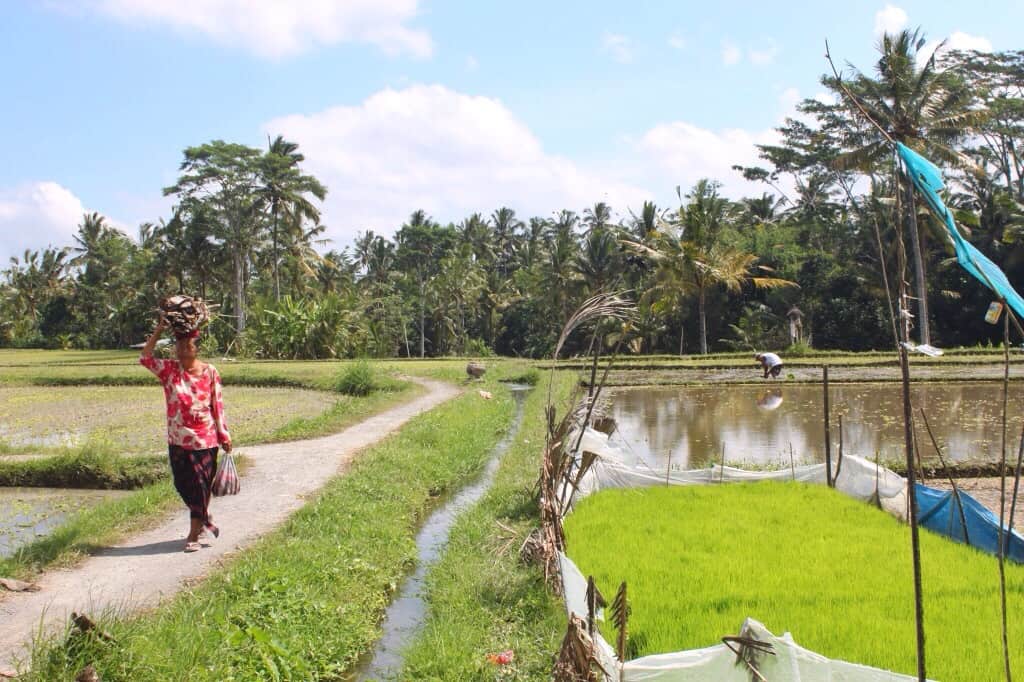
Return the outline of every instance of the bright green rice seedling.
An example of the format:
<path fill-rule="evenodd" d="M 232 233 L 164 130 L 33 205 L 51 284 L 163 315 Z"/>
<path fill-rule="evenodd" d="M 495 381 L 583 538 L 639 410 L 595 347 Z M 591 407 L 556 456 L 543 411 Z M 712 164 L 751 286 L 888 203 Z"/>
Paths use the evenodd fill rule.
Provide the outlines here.
<path fill-rule="evenodd" d="M 724 486 L 605 491 L 582 501 L 566 523 L 569 552 L 585 574 L 592 574 L 606 596 L 626 580 L 631 598 L 631 657 L 708 646 L 737 631 L 746 616 L 758 619 L 777 635 L 788 630 L 801 645 L 830 657 L 911 674 L 916 670 L 909 528 L 884 512 L 821 486 L 786 483 L 757 483 Z M 997 559 L 924 530 L 921 535 L 928 675 L 937 680 L 1002 680 Z M 1012 663 L 1017 671 L 1024 665 L 1024 566 L 1007 564 L 1008 608 Z"/>

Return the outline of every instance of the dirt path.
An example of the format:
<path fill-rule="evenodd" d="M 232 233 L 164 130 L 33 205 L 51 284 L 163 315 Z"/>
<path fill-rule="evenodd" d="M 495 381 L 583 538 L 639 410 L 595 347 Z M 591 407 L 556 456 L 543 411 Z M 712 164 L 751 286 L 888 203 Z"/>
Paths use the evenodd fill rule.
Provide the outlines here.
<path fill-rule="evenodd" d="M 149 607 L 176 593 L 186 582 L 200 578 L 226 556 L 245 547 L 280 524 L 331 478 L 345 469 L 360 450 L 385 438 L 412 418 L 457 395 L 460 389 L 445 383 L 423 379 L 411 379 L 429 389 L 426 394 L 359 423 L 338 434 L 310 440 L 241 448 L 249 461 L 240 495 L 216 499 L 211 508 L 222 535 L 211 546 L 193 554 L 183 554 L 183 539 L 188 526 L 187 511 L 174 514 L 154 528 L 99 552 L 72 569 L 46 572 L 38 581 L 43 590 L 35 593 L 8 593 L 0 598 L 0 672 L 15 668 L 19 660 L 24 658 L 28 641 L 41 625 L 49 632 L 66 622 L 71 611 L 99 614 L 110 609 L 138 610 Z"/>

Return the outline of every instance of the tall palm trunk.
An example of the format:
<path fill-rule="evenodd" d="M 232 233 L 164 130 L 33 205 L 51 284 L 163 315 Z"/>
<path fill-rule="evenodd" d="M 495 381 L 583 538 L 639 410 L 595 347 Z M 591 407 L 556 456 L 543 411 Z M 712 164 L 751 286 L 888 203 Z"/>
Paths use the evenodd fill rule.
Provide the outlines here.
<path fill-rule="evenodd" d="M 905 180 L 906 195 L 907 224 L 911 239 L 912 255 L 914 265 L 915 293 L 918 299 L 918 317 L 919 343 L 924 344 L 930 344 L 930 330 L 927 299 L 927 289 L 924 265 L 924 261 L 918 228 L 916 210 L 913 189 L 909 180 Z"/>
<path fill-rule="evenodd" d="M 425 358 L 425 282 L 421 273 L 420 275 L 419 280 L 420 307 L 419 314 L 420 348 L 420 358 Z"/>
<path fill-rule="evenodd" d="M 700 336 L 700 342 L 701 354 L 707 354 L 708 352 L 705 303 L 706 305 L 706 292 L 704 287 L 700 287 L 698 295 L 699 318 Z"/>
<path fill-rule="evenodd" d="M 272 248 L 273 269 L 274 291 L 275 302 L 280 302 L 280 288 L 279 265 L 278 242 L 278 229 L 279 225 L 278 212 L 278 208 L 276 204 L 273 209 Z"/>
<path fill-rule="evenodd" d="M 246 311 L 244 277 L 244 259 L 241 253 L 236 250 L 232 255 L 232 259 L 234 272 L 234 292 L 236 320 L 236 331 L 239 335 L 244 331 L 246 324 Z"/>

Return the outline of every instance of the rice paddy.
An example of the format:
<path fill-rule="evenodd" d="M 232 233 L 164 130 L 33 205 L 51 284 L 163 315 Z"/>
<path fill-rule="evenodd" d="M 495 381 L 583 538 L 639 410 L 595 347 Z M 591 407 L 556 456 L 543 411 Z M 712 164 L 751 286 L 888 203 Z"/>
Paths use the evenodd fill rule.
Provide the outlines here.
<path fill-rule="evenodd" d="M 161 388 L 155 384 L 151 386 L 84 386 L 52 388 L 12 386 L 0 386 L 0 438 L 13 450 L 45 451 L 63 447 L 77 447 L 90 440 L 99 439 L 109 442 L 116 450 L 125 454 L 145 454 L 161 452 L 165 441 L 166 423 Z M 336 397 L 325 392 L 288 388 L 258 388 L 232 386 L 224 389 L 229 423 L 237 442 L 256 442 L 264 440 L 293 419 L 315 417 L 333 405 Z"/>
<path fill-rule="evenodd" d="M 593 575 L 606 596 L 612 594 L 622 580 L 627 582 L 631 600 L 630 657 L 708 646 L 717 643 L 723 635 L 736 634 L 745 617 L 757 618 L 778 635 L 789 630 L 799 644 L 827 656 L 909 674 L 916 672 L 909 529 L 884 512 L 821 486 L 786 483 L 758 483 L 726 486 L 604 491 L 582 501 L 566 523 L 569 553 L 585 575 Z M 925 531 L 921 535 L 928 674 L 938 680 L 997 680 L 1002 676 L 997 564 L 995 558 Z M 1024 664 L 1024 566 L 1007 565 L 1010 649 L 1015 670 Z"/>

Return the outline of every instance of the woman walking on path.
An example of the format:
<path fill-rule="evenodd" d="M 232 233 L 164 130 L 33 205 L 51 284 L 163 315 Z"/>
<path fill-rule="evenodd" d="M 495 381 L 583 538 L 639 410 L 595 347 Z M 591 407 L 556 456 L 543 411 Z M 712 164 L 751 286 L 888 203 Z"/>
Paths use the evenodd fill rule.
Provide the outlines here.
<path fill-rule="evenodd" d="M 190 510 L 190 529 L 186 539 L 184 552 L 194 552 L 200 548 L 199 540 L 205 528 L 217 538 L 219 531 L 208 512 L 219 446 L 229 453 L 232 449 L 231 438 L 225 423 L 221 379 L 216 369 L 211 365 L 198 360 L 195 342 L 198 337 L 198 331 L 176 337 L 176 360 L 165 360 L 153 357 L 153 348 L 167 325 L 162 318 L 141 351 L 140 363 L 158 377 L 164 389 L 168 427 L 169 458 L 176 490 Z"/>

